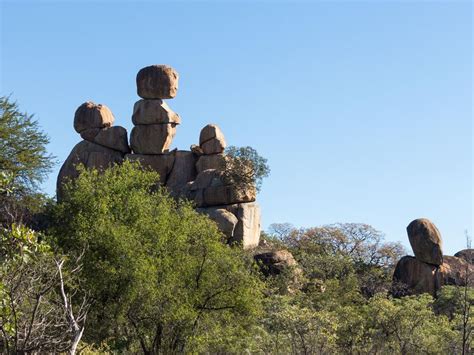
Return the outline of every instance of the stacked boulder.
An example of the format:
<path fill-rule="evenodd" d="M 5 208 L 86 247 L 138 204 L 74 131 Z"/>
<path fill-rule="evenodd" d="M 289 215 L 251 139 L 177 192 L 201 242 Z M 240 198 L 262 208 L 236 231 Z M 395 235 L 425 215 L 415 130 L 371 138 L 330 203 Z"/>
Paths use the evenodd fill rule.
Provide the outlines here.
<path fill-rule="evenodd" d="M 125 154 L 130 152 L 128 141 L 127 132 L 125 128 L 118 126 L 112 126 L 115 120 L 113 114 L 107 106 L 99 104 L 88 101 L 79 106 L 75 113 L 74 120 L 74 128 L 80 135 L 83 140 L 75 146 L 62 166 L 59 173 L 57 183 L 57 196 L 60 201 L 63 192 L 62 183 L 69 178 L 77 178 L 78 172 L 75 165 L 82 164 L 87 168 L 93 168 L 102 170 L 114 164 L 123 161 Z"/>
<path fill-rule="evenodd" d="M 131 133 L 130 142 L 131 152 L 128 144 L 126 131 L 121 127 L 112 127 L 113 115 L 105 106 L 88 103 L 81 106 L 76 113 L 74 126 L 86 141 L 80 143 L 73 150 L 64 164 L 58 177 L 58 200 L 63 181 L 68 177 L 74 178 L 78 175 L 74 165 L 78 162 L 83 162 L 86 167 L 101 169 L 124 160 L 139 161 L 142 165 L 158 172 L 160 176 L 160 183 L 168 188 L 172 196 L 186 198 L 192 200 L 199 211 L 208 215 L 218 226 L 230 243 L 241 243 L 245 249 L 258 246 L 260 235 L 260 209 L 256 201 L 256 191 L 254 186 L 242 186 L 228 177 L 229 159 L 224 152 L 226 145 L 225 137 L 219 127 L 213 124 L 206 125 L 200 132 L 199 145 L 193 145 L 190 151 L 182 150 L 169 150 L 176 132 L 176 126 L 181 123 L 181 118 L 162 100 L 174 98 L 177 94 L 179 74 L 172 68 L 165 65 L 152 65 L 139 70 L 136 78 L 137 92 L 141 99 L 135 103 L 132 116 L 134 127 Z"/>
<path fill-rule="evenodd" d="M 435 225 L 427 219 L 422 218 L 412 221 L 407 228 L 407 232 L 414 256 L 405 256 L 400 259 L 396 266 L 393 277 L 394 282 L 392 291 L 394 295 L 430 293 L 435 297 L 438 290 L 445 285 L 452 285 L 463 286 L 470 282 L 469 277 L 474 272 L 474 266 L 463 258 L 443 255 L 441 234 Z"/>
<path fill-rule="evenodd" d="M 137 92 L 142 99 L 136 102 L 133 110 L 132 121 L 135 126 L 132 130 L 130 140 L 131 148 L 135 154 L 162 154 L 167 152 L 176 133 L 176 127 L 180 122 L 180 116 L 173 112 L 163 100 L 176 97 L 177 92 L 179 76 L 173 68 L 163 65 L 153 65 L 144 68 L 139 71 L 136 78 Z"/>

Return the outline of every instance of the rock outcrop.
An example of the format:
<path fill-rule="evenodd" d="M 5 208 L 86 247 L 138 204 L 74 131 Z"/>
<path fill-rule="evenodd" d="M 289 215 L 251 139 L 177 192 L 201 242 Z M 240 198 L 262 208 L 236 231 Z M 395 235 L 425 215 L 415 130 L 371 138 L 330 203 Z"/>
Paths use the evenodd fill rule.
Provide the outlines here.
<path fill-rule="evenodd" d="M 466 261 L 471 264 L 474 264 L 474 249 L 464 249 L 454 254 L 454 256 L 465 260 Z"/>
<path fill-rule="evenodd" d="M 179 74 L 172 68 L 165 65 L 152 65 L 139 70 L 136 78 L 137 92 L 141 99 L 134 104 L 132 116 L 134 127 L 131 132 L 129 147 L 126 129 L 113 125 L 114 117 L 111 111 L 104 105 L 87 102 L 78 107 L 74 119 L 74 127 L 84 140 L 75 147 L 63 165 L 58 177 L 57 188 L 58 201 L 62 198 L 62 184 L 69 178 L 74 179 L 78 174 L 75 165 L 81 162 L 87 168 L 104 169 L 123 160 L 138 161 L 141 165 L 159 173 L 160 177 L 159 183 L 167 187 L 172 196 L 189 198 L 196 204 L 198 211 L 206 214 L 214 221 L 231 244 L 240 244 L 245 248 L 251 248 L 259 245 L 260 231 L 260 209 L 256 201 L 256 188 L 251 186 L 243 187 L 230 180 L 226 171 L 228 158 L 225 154 L 226 143 L 224 135 L 218 126 L 214 124 L 206 125 L 201 131 L 199 137 L 199 145 L 192 145 L 190 151 L 178 150 L 169 151 L 178 126 L 181 122 L 181 117 L 171 109 L 164 100 L 173 98 L 177 95 Z"/>
<path fill-rule="evenodd" d="M 78 176 L 77 165 L 81 164 L 88 168 L 94 168 L 100 170 L 106 169 L 114 164 L 121 163 L 125 155 L 130 152 L 126 129 L 119 126 L 112 127 L 114 120 L 114 116 L 107 106 L 89 101 L 79 106 L 75 113 L 74 120 L 74 128 L 81 136 L 84 139 L 75 146 L 63 164 L 58 175 L 57 184 L 57 197 L 59 201 L 63 196 L 63 183 L 69 179 L 73 179 Z"/>
<path fill-rule="evenodd" d="M 394 272 L 392 293 L 396 296 L 411 294 L 430 293 L 434 297 L 441 287 L 445 285 L 452 285 L 463 286 L 470 283 L 470 279 L 474 273 L 474 265 L 471 264 L 472 259 L 471 254 L 468 249 L 455 254 L 455 256 L 442 255 L 442 240 L 440 232 L 434 224 L 426 218 L 413 220 L 407 227 L 407 233 L 415 256 L 405 256 L 400 259 L 397 264 Z"/>
<path fill-rule="evenodd" d="M 297 262 L 295 260 L 293 256 L 289 251 L 285 250 L 273 250 L 255 254 L 254 258 L 263 274 L 267 276 L 274 275 L 278 275 L 297 266 Z"/>

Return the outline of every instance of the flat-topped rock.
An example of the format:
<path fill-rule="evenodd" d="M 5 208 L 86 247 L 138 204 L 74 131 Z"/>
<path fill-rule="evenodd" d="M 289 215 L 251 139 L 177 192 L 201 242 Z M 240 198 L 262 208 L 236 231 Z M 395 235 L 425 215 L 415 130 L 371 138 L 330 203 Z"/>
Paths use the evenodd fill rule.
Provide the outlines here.
<path fill-rule="evenodd" d="M 421 218 L 413 221 L 407 226 L 407 232 L 411 246 L 416 258 L 421 261 L 438 266 L 443 263 L 442 240 L 439 230 L 436 227 L 432 222 L 425 218 Z"/>
<path fill-rule="evenodd" d="M 162 99 L 146 100 L 143 99 L 136 102 L 133 110 L 132 121 L 134 125 L 145 125 L 154 124 L 169 123 L 180 124 L 181 120 L 179 115 L 170 109 L 170 108 Z"/>
<path fill-rule="evenodd" d="M 168 151 L 172 143 L 172 141 L 176 133 L 176 124 L 154 124 L 152 125 L 138 125 L 133 128 L 131 133 L 130 142 L 131 147 L 134 153 L 141 154 L 162 154 Z"/>
<path fill-rule="evenodd" d="M 141 69 L 138 73 L 136 78 L 137 90 L 137 95 L 145 99 L 170 99 L 175 97 L 177 93 L 179 75 L 172 67 L 165 65 L 152 65 Z"/>
<path fill-rule="evenodd" d="M 104 105 L 100 104 L 96 104 L 93 102 L 89 101 L 84 103 L 78 107 L 75 113 L 74 120 L 74 129 L 79 133 L 89 129 L 93 129 L 111 127 L 114 121 L 114 117 L 112 113 L 108 107 Z"/>

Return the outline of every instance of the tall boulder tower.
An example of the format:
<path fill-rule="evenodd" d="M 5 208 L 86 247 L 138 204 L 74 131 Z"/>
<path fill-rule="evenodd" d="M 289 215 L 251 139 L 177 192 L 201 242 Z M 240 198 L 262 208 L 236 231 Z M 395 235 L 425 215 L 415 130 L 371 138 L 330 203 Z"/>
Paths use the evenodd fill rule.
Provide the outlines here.
<path fill-rule="evenodd" d="M 136 76 L 137 93 L 140 99 L 134 104 L 132 118 L 133 127 L 131 134 L 129 147 L 126 129 L 122 127 L 112 127 L 114 117 L 111 111 L 104 105 L 97 105 L 91 102 L 84 103 L 77 109 L 74 121 L 74 127 L 84 140 L 75 146 L 60 171 L 57 184 L 57 196 L 60 201 L 62 185 L 66 178 L 74 178 L 78 175 L 75 165 L 82 162 L 86 167 L 102 170 L 114 164 L 120 164 L 124 159 L 136 161 L 160 174 L 160 184 L 167 187 L 173 197 L 186 198 L 194 202 L 198 211 L 206 214 L 215 222 L 230 244 L 239 243 L 245 248 L 253 248 L 259 244 L 260 232 L 260 208 L 256 202 L 256 186 L 244 186 L 228 178 L 228 169 L 233 165 L 228 163 L 232 157 L 226 156 L 225 149 L 227 145 L 223 132 L 216 124 L 208 124 L 199 133 L 199 145 L 192 145 L 190 150 L 170 150 L 177 128 L 181 123 L 181 117 L 171 109 L 164 100 L 173 98 L 177 95 L 179 75 L 176 70 L 167 65 L 151 65 L 140 70 Z"/>

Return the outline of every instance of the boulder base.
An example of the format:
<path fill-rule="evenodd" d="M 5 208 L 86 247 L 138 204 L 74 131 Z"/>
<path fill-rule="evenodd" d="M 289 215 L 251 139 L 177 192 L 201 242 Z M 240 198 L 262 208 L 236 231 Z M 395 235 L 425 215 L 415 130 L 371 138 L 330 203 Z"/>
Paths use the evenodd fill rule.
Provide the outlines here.
<path fill-rule="evenodd" d="M 222 171 L 225 169 L 226 162 L 225 157 L 223 154 L 214 154 L 210 155 L 204 155 L 200 156 L 196 164 L 196 169 L 198 173 L 199 173 L 205 170 L 212 169 Z"/>
<path fill-rule="evenodd" d="M 123 160 L 124 154 L 118 151 L 84 140 L 79 143 L 75 146 L 62 166 L 59 173 L 57 181 L 57 197 L 59 202 L 62 197 L 62 184 L 68 179 L 74 179 L 78 177 L 78 172 L 75 165 L 82 164 L 87 168 L 94 168 L 99 170 L 103 170 L 115 164 L 121 163 Z"/>
<path fill-rule="evenodd" d="M 134 153 L 139 154 L 161 154 L 167 152 L 172 143 L 172 141 L 176 133 L 176 124 L 155 124 L 153 125 L 138 125 L 133 128 L 131 133 L 130 142 L 131 147 Z"/>
<path fill-rule="evenodd" d="M 169 123 L 180 124 L 181 120 L 178 114 L 172 111 L 168 105 L 164 101 L 160 99 L 153 100 L 140 100 L 135 103 L 133 111 L 132 119 L 133 125 L 143 125 L 156 124 Z"/>
<path fill-rule="evenodd" d="M 399 289 L 404 291 L 407 290 L 414 294 L 429 293 L 435 297 L 436 293 L 440 286 L 440 282 L 438 272 L 438 267 L 434 265 L 425 263 L 411 256 L 404 256 L 399 261 L 396 266 L 393 277 L 394 285 L 398 290 L 393 293 L 397 295 Z"/>
<path fill-rule="evenodd" d="M 143 167 L 148 168 L 157 172 L 160 176 L 160 183 L 164 185 L 166 182 L 169 175 L 173 167 L 175 158 L 174 152 L 170 152 L 170 153 L 158 155 L 152 155 L 130 154 L 125 155 L 125 159 L 132 161 L 138 161 Z"/>

